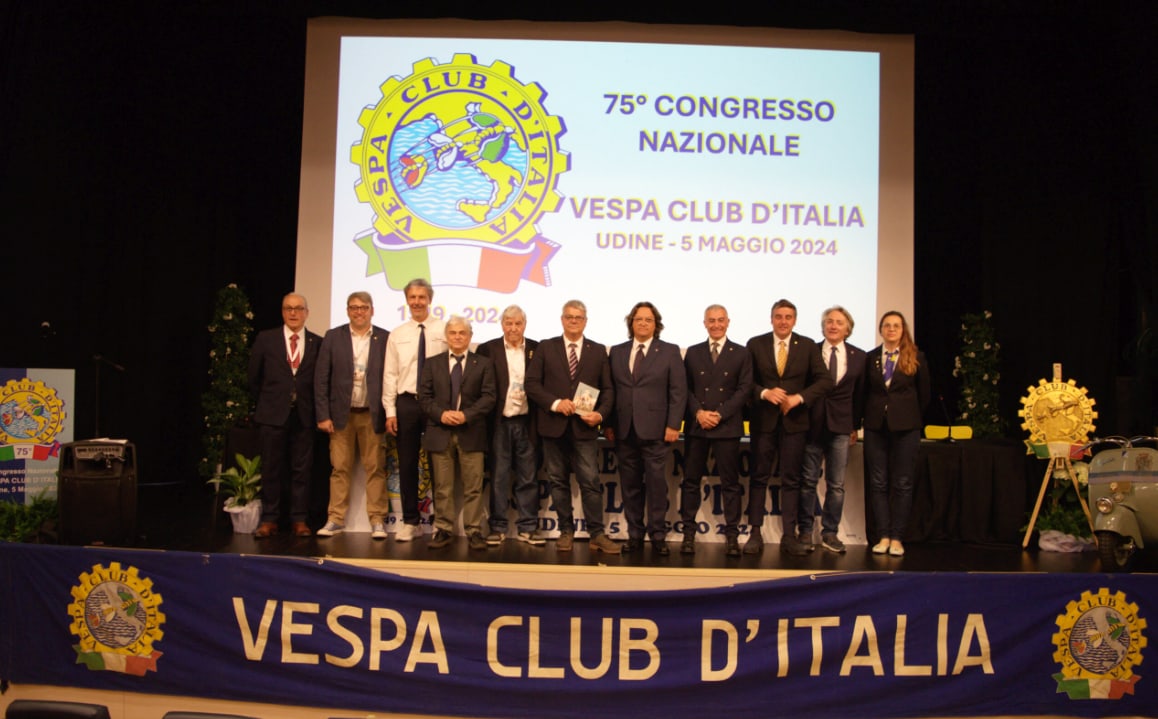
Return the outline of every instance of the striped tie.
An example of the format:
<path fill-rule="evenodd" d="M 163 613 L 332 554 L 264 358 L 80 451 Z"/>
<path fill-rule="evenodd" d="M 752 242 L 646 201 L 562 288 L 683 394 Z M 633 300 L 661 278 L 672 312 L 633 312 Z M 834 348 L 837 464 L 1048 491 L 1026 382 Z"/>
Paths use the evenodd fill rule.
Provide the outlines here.
<path fill-rule="evenodd" d="M 573 380 L 577 378 L 578 360 L 576 352 L 576 343 L 570 343 L 569 360 L 568 358 L 570 378 Z"/>
<path fill-rule="evenodd" d="M 777 374 L 783 376 L 786 367 L 787 353 L 786 343 L 783 341 L 779 341 L 776 358 Z"/>

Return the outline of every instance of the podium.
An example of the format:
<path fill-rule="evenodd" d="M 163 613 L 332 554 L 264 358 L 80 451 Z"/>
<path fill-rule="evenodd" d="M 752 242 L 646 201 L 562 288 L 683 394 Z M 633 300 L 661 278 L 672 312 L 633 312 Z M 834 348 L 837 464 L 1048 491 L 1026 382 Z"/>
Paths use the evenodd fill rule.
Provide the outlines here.
<path fill-rule="evenodd" d="M 62 445 L 58 485 L 59 531 L 61 544 L 131 544 L 136 537 L 137 503 L 137 467 L 135 446 L 130 443 L 99 441 L 80 441 Z"/>

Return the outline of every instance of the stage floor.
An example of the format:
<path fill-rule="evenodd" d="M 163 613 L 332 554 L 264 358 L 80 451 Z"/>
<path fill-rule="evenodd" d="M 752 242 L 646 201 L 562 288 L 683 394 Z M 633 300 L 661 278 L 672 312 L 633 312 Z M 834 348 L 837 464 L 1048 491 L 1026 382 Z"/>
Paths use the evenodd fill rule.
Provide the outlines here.
<path fill-rule="evenodd" d="M 137 547 L 205 552 L 344 559 L 431 562 L 464 562 L 503 565 L 542 565 L 557 569 L 568 566 L 619 566 L 650 570 L 747 570 L 801 573 L 836 571 L 992 572 L 1037 572 L 1102 573 L 1098 552 L 1066 553 L 1040 551 L 1034 542 L 1026 551 L 1018 545 L 983 545 L 954 542 L 906 543 L 906 555 L 900 558 L 872 554 L 867 546 L 849 546 L 846 554 L 834 554 L 819 547 L 806 557 L 793 557 L 781 552 L 779 544 L 766 544 L 761 554 L 727 558 L 723 543 L 698 542 L 695 555 L 681 555 L 678 542 L 669 542 L 670 556 L 659 556 L 646 544 L 642 551 L 618 556 L 589 551 L 586 540 L 576 540 L 573 552 L 558 552 L 552 540 L 537 548 L 509 538 L 501 545 L 483 550 L 469 550 L 466 537 L 457 537 L 449 547 L 430 551 L 425 537 L 409 543 L 372 539 L 368 533 L 345 533 L 329 538 L 296 538 L 286 530 L 265 540 L 233 533 L 229 518 L 205 491 L 188 486 L 140 486 Z M 1153 549 L 1140 553 L 1135 572 L 1158 572 L 1158 560 Z"/>

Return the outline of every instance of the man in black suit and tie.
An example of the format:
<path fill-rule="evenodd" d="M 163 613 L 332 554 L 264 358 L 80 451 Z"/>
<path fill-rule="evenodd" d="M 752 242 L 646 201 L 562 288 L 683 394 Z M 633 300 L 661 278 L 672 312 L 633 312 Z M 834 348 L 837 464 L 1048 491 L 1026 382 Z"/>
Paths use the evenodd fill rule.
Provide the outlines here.
<path fill-rule="evenodd" d="M 651 302 L 638 302 L 626 318 L 629 341 L 612 347 L 610 354 L 611 377 L 615 390 L 615 420 L 612 427 L 604 428 L 607 437 L 615 442 L 629 538 L 623 549 L 629 552 L 642 548 L 644 536 L 650 537 L 654 551 L 660 555 L 668 555 L 665 521 L 669 501 L 665 471 L 667 457 L 673 443 L 678 440 L 687 398 L 686 376 L 678 346 L 662 341 L 660 335 L 664 326 L 658 309 Z"/>
<path fill-rule="evenodd" d="M 614 404 L 614 394 L 605 346 L 587 339 L 583 334 L 587 321 L 586 305 L 578 300 L 570 300 L 564 305 L 562 314 L 563 336 L 542 341 L 528 368 L 526 379 L 527 394 L 534 408 L 536 427 L 543 443 L 544 467 L 548 476 L 560 534 L 556 542 L 557 551 L 572 551 L 575 528 L 570 489 L 570 476 L 573 470 L 579 488 L 590 549 L 618 555 L 621 547 L 605 535 L 603 519 L 603 489 L 598 470 L 598 429 L 605 417 L 609 417 Z M 574 399 L 582 383 L 598 394 L 593 403 L 593 409 L 578 409 Z"/>
<path fill-rule="evenodd" d="M 248 369 L 249 386 L 256 398 L 254 420 L 258 427 L 262 466 L 262 520 L 254 536 L 263 539 L 277 532 L 281 511 L 282 488 L 289 482 L 291 493 L 290 517 L 294 535 L 307 538 L 311 533 L 307 523 L 315 426 L 314 375 L 321 337 L 304 329 L 309 312 L 306 297 L 291 292 L 282 299 L 283 327 L 260 331 L 251 350 Z"/>
<path fill-rule="evenodd" d="M 332 467 L 327 523 L 316 533 L 325 538 L 345 530 L 351 476 L 359 462 L 365 471 L 366 507 L 373 539 L 386 539 L 386 517 L 390 510 L 386 487 L 384 448 L 385 416 L 381 400 L 383 371 L 388 332 L 371 324 L 374 311 L 372 296 L 367 292 L 354 292 L 346 299 L 349 323 L 329 330 L 322 341 L 315 377 L 315 404 L 318 429 L 330 436 L 330 458 Z"/>
<path fill-rule="evenodd" d="M 743 412 L 752 384 L 752 366 L 749 353 L 744 346 L 727 339 L 727 332 L 730 322 L 727 311 L 722 305 L 712 304 L 704 312 L 704 325 L 708 334 L 708 341 L 688 347 L 684 360 L 688 389 L 687 411 L 684 425 L 685 443 L 684 477 L 681 484 L 681 516 L 684 537 L 680 553 L 694 554 L 697 529 L 696 515 L 701 503 L 700 495 L 701 481 L 707 470 L 709 449 L 714 456 L 722 493 L 725 522 L 726 552 L 728 556 L 740 556 L 738 538 L 743 489 L 740 484 L 739 467 L 741 440 L 744 434 Z"/>
<path fill-rule="evenodd" d="M 781 298 L 772 307 L 772 332 L 750 339 L 747 346 L 753 362 L 753 380 L 751 417 L 752 465 L 748 511 L 751 535 L 744 548 L 744 553 L 757 554 L 763 549 L 762 530 L 769 479 L 778 458 L 781 482 L 780 499 L 782 530 L 781 550 L 798 557 L 812 551 L 812 544 L 796 539 L 802 466 L 809 424 L 809 407 L 829 392 L 833 384 L 814 341 L 793 332 L 797 315 L 795 304 Z"/>
<path fill-rule="evenodd" d="M 838 305 L 827 309 L 822 316 L 822 329 L 825 339 L 821 346 L 821 355 L 835 384 L 831 392 L 811 406 L 809 435 L 802 472 L 799 525 L 801 536 L 811 538 L 817 490 L 823 461 L 826 488 L 822 512 L 821 546 L 831 552 L 842 553 L 846 550 L 838 532 L 843 512 L 845 471 L 847 466 L 849 449 L 856 442 L 858 425 L 863 412 L 863 393 L 865 377 L 865 352 L 845 341 L 855 327 L 853 319 L 847 310 Z"/>
<path fill-rule="evenodd" d="M 431 550 L 451 544 L 458 514 L 455 490 L 459 484 L 462 494 L 463 523 L 471 549 L 487 549 L 487 543 L 480 529 L 484 516 L 483 480 L 485 455 L 487 445 L 487 419 L 496 402 L 496 384 L 493 364 L 488 358 L 469 352 L 472 330 L 470 323 L 462 317 L 454 316 L 445 323 L 445 334 L 448 350 L 425 361 L 419 389 L 419 403 L 427 419 L 421 445 L 430 455 L 434 478 L 434 532 L 428 545 Z"/>
<path fill-rule="evenodd" d="M 537 442 L 525 386 L 526 369 L 539 343 L 525 338 L 526 315 L 518 305 L 511 305 L 504 310 L 501 317 L 503 336 L 482 344 L 476 349 L 479 355 L 491 359 L 495 366 L 497 397 L 491 423 L 492 475 L 488 545 L 500 545 L 508 531 L 508 513 L 513 495 L 517 512 L 517 538 L 534 546 L 545 545 L 543 533 L 538 529 L 539 491 L 536 479 L 537 463 Z"/>

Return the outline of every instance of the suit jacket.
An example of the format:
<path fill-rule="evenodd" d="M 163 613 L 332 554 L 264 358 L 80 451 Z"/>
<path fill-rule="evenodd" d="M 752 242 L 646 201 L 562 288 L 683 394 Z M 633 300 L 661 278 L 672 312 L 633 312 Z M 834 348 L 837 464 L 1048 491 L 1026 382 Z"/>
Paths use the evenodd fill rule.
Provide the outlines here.
<path fill-rule="evenodd" d="M 418 400 L 427 419 L 421 445 L 428 451 L 441 452 L 448 448 L 451 435 L 456 433 L 460 448 L 466 451 L 485 451 L 488 447 L 486 422 L 496 400 L 496 387 L 494 367 L 490 359 L 469 351 L 464 359 L 459 408 L 466 416 L 466 423 L 458 426 L 442 425 L 441 418 L 442 412 L 452 409 L 449 352 L 444 352 L 425 360 L 420 382 Z"/>
<path fill-rule="evenodd" d="M 617 438 L 625 438 L 633 427 L 640 440 L 663 440 L 665 428 L 680 429 L 687 403 L 687 380 L 678 346 L 654 338 L 640 366 L 633 375 L 629 361 L 638 343 L 633 340 L 612 347 L 609 357 L 612 381 L 615 388 L 615 416 L 614 427 Z"/>
<path fill-rule="evenodd" d="M 346 324 L 329 330 L 324 337 L 318 355 L 318 362 L 315 374 L 315 411 L 317 423 L 330 419 L 338 431 L 347 425 L 350 412 L 354 380 L 354 358 L 350 326 Z M 377 326 L 372 326 L 365 378 L 367 402 L 375 433 L 385 432 L 385 417 L 382 402 L 382 383 L 386 348 L 389 332 Z"/>
<path fill-rule="evenodd" d="M 614 390 L 605 346 L 584 337 L 576 379 L 571 381 L 565 337 L 559 336 L 541 342 L 527 369 L 526 384 L 527 394 L 534 406 L 536 428 L 541 437 L 560 438 L 570 428 L 577 439 L 596 439 L 599 435 L 598 427 L 590 427 L 577 415 L 565 416 L 550 409 L 555 400 L 573 399 L 580 381 L 600 390 L 595 409 L 606 421 L 610 421 L 614 403 Z"/>
<path fill-rule="evenodd" d="M 290 417 L 291 410 L 296 411 L 299 420 L 304 427 L 315 427 L 314 377 L 318 353 L 322 337 L 307 330 L 303 331 L 305 342 L 301 352 L 301 359 L 296 375 L 288 362 L 283 326 L 258 332 L 251 351 L 248 368 L 248 378 L 250 390 L 256 401 L 254 419 L 257 423 L 280 426 L 285 425 Z"/>
<path fill-rule="evenodd" d="M 924 354 L 918 350 L 918 368 L 915 375 L 907 375 L 896 369 L 888 386 L 885 385 L 883 374 L 883 354 L 882 345 L 867 353 L 864 410 L 864 425 L 866 429 L 900 431 L 919 429 L 923 426 L 924 413 L 931 399 L 931 385 L 929 372 Z"/>
<path fill-rule="evenodd" d="M 811 339 L 792 333 L 788 339 L 788 357 L 783 377 L 776 371 L 776 339 L 773 331 L 750 339 L 747 345 L 753 364 L 752 408 L 751 412 L 752 432 L 773 432 L 781 421 L 786 431 L 793 432 L 807 431 L 809 424 L 809 407 L 831 391 L 833 383 L 816 345 Z M 789 394 L 802 394 L 804 403 L 794 408 L 786 415 L 782 415 L 779 406 L 761 399 L 760 394 L 764 389 L 782 388 Z"/>
<path fill-rule="evenodd" d="M 476 350 L 479 355 L 489 358 L 494 363 L 496 380 L 496 400 L 490 427 L 492 431 L 495 423 L 502 421 L 507 396 L 510 386 L 510 372 L 504 338 L 500 337 L 488 341 L 479 345 Z M 524 393 L 526 388 L 526 374 L 539 343 L 534 340 L 524 338 Z M 530 420 L 531 440 L 535 440 L 534 423 L 535 410 L 527 397 L 528 415 Z"/>
<path fill-rule="evenodd" d="M 713 363 L 711 359 L 710 342 L 705 342 L 688 347 L 684 360 L 688 389 L 688 398 L 685 425 L 685 435 L 715 438 L 738 438 L 744 435 L 744 410 L 752 385 L 752 366 L 750 354 L 744 346 L 729 340 L 722 345 L 717 361 Z M 700 409 L 719 412 L 721 416 L 720 423 L 712 430 L 703 429 L 694 418 Z"/>
<path fill-rule="evenodd" d="M 863 413 L 866 353 L 845 341 L 846 373 L 825 397 L 811 406 L 810 423 L 810 431 L 816 434 L 815 439 L 819 439 L 821 429 L 827 429 L 834 434 L 842 434 L 849 435 L 859 427 Z M 827 345 L 821 342 L 818 347 L 822 353 Z"/>

